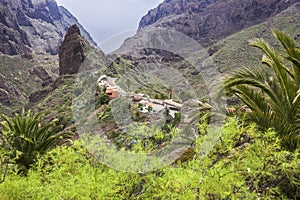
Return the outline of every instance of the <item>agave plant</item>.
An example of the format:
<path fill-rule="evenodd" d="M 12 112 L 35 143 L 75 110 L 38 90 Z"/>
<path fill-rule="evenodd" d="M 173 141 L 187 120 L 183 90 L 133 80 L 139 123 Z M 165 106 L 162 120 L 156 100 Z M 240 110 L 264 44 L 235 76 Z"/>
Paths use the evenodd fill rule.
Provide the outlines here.
<path fill-rule="evenodd" d="M 236 72 L 224 81 L 224 87 L 227 92 L 235 95 L 253 111 L 249 114 L 249 118 L 261 127 L 265 129 L 272 128 L 277 132 L 281 139 L 283 147 L 288 150 L 293 151 L 299 146 L 300 138 L 299 136 L 300 126 L 300 51 L 293 39 L 284 33 L 277 31 L 273 31 L 274 36 L 278 39 L 282 46 L 282 51 L 275 50 L 273 47 L 262 39 L 256 39 L 251 42 L 251 45 L 260 49 L 264 52 L 264 55 L 262 61 L 264 67 L 254 68 L 244 68 Z"/>
<path fill-rule="evenodd" d="M 61 132 L 59 131 L 61 127 L 55 125 L 55 121 L 53 121 L 44 125 L 40 124 L 41 115 L 37 114 L 31 115 L 33 114 L 29 111 L 26 115 L 24 109 L 20 114 L 16 114 L 11 118 L 5 115 L 1 115 L 0 130 L 0 135 L 6 148 L 10 153 L 11 160 L 19 166 L 22 171 L 27 171 L 34 162 L 37 156 L 43 154 L 52 149 L 58 145 L 62 144 L 68 141 L 72 138 L 73 134 L 68 132 Z"/>

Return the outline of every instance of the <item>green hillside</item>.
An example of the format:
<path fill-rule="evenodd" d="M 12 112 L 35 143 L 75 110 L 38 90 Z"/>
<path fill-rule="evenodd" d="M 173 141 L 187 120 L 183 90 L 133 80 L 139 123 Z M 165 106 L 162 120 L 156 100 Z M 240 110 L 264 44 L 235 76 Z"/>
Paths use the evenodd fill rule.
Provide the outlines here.
<path fill-rule="evenodd" d="M 300 10 L 300 6 L 292 6 L 283 12 L 273 17 L 265 22 L 245 29 L 222 40 L 221 40 L 207 50 L 213 52 L 212 58 L 219 70 L 223 73 L 229 73 L 240 67 L 246 66 L 250 67 L 259 65 L 261 56 L 260 52 L 254 48 L 249 45 L 249 41 L 255 38 L 263 38 L 267 41 L 276 46 L 280 46 L 279 45 L 272 35 L 272 29 L 276 29 L 290 35 L 296 39 L 296 41 L 300 41 L 300 16 L 299 14 Z"/>

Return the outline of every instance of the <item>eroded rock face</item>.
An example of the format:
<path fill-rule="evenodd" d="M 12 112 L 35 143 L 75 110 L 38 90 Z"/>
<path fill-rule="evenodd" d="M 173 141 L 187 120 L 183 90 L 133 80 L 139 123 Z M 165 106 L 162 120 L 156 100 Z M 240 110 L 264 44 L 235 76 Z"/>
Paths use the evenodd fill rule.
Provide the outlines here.
<path fill-rule="evenodd" d="M 17 87 L 8 80 L 7 79 L 6 77 L 1 74 L 0 75 L 0 103 L 6 106 L 10 106 L 15 100 L 17 97 L 19 101 L 20 100 L 25 100 L 26 98 L 24 94 L 21 90 L 17 89 Z"/>
<path fill-rule="evenodd" d="M 47 89 L 37 91 L 33 93 L 29 96 L 29 102 L 34 103 L 36 103 L 45 98 L 53 89 L 51 88 L 45 88 Z"/>
<path fill-rule="evenodd" d="M 72 24 L 77 24 L 86 39 L 96 46 L 96 44 L 88 33 L 79 23 L 75 17 L 62 7 L 58 7 L 57 3 L 53 0 L 0 0 L 0 52 L 9 55 L 21 55 L 25 58 L 31 59 L 32 58 L 31 54 L 44 54 L 48 53 L 54 55 L 58 54 L 59 46 L 63 39 L 65 33 Z"/>
<path fill-rule="evenodd" d="M 69 29 L 59 49 L 59 74 L 60 76 L 68 74 L 73 74 L 77 73 L 81 65 L 86 57 L 86 52 L 88 48 L 89 44 L 83 39 L 80 33 L 80 31 L 77 25 L 72 25 Z"/>
<path fill-rule="evenodd" d="M 45 68 L 40 66 L 38 66 L 34 67 L 32 70 L 31 69 L 29 73 L 34 76 L 36 76 L 37 82 L 41 82 L 42 83 L 41 86 L 44 87 L 48 86 L 49 85 L 54 82 L 54 77 L 52 76 L 51 75 Z"/>
<path fill-rule="evenodd" d="M 20 26 L 18 24 L 18 18 L 20 19 L 20 23 L 23 24 L 27 24 L 26 19 L 24 15 L 20 14 L 20 7 L 22 6 L 21 2 L 0 0 L 0 52 L 10 55 L 15 55 L 19 54 L 23 55 L 27 55 L 31 53 L 31 49 L 28 47 L 30 46 L 29 41 L 27 35 L 24 30 L 22 30 Z M 12 6 L 14 7 L 10 7 L 10 4 L 14 5 Z"/>
<path fill-rule="evenodd" d="M 267 20 L 288 8 L 290 6 L 299 1 L 300 0 L 230 0 L 232 1 L 224 0 L 166 0 L 156 8 L 148 12 L 148 14 L 142 18 L 139 25 L 139 29 L 149 26 L 168 28 L 170 28 L 183 33 L 198 41 L 202 45 L 206 47 L 221 39 L 222 39 L 247 27 L 249 27 Z"/>

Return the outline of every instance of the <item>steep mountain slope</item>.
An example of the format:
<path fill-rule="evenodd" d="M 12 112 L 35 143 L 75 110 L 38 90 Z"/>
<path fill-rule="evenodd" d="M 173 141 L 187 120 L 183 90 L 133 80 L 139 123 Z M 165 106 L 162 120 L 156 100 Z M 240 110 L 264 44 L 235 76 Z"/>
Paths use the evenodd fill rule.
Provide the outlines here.
<path fill-rule="evenodd" d="M 138 33 L 133 37 L 125 41 L 121 48 L 113 54 L 119 54 L 126 52 L 131 55 L 124 55 L 130 60 L 142 67 L 152 62 L 158 62 L 164 66 L 171 66 L 185 77 L 193 87 L 197 94 L 202 98 L 207 98 L 207 90 L 211 87 L 204 83 L 202 75 L 205 74 L 206 82 L 212 82 L 221 78 L 216 76 L 216 69 L 224 76 L 239 67 L 256 65 L 260 65 L 261 55 L 259 51 L 249 45 L 249 41 L 258 37 L 262 37 L 266 39 L 271 43 L 276 45 L 274 37 L 272 37 L 272 29 L 278 29 L 292 36 L 296 39 L 299 39 L 300 15 L 300 2 L 293 0 L 269 0 L 265 1 L 253 0 L 208 0 L 204 1 L 188 0 L 166 0 L 156 8 L 152 10 L 145 16 L 141 20 Z M 156 42 L 163 43 L 170 47 L 174 44 L 183 49 L 187 46 L 177 38 L 169 39 L 168 34 L 160 35 L 157 27 L 162 27 L 169 30 L 175 30 L 184 34 L 193 39 L 203 46 L 210 57 L 197 64 L 197 69 L 185 60 L 172 52 L 167 52 L 160 49 L 148 49 L 149 45 L 145 41 L 155 44 Z M 195 58 L 201 58 L 206 53 L 200 52 Z M 134 48 L 130 48 L 136 44 L 137 49 L 142 49 L 137 52 Z M 211 66 L 210 58 L 214 61 L 215 67 Z M 196 55 L 194 51 L 188 53 Z"/>
<path fill-rule="evenodd" d="M 261 52 L 254 48 L 249 45 L 249 40 L 259 37 L 264 39 L 275 46 L 279 46 L 272 34 L 272 29 L 280 30 L 290 35 L 300 44 L 300 1 L 289 7 L 289 8 L 264 22 L 250 27 L 231 35 L 228 37 L 219 41 L 213 45 L 208 48 L 208 51 L 212 57 L 216 65 L 222 73 L 230 73 L 235 69 L 244 66 L 250 67 L 260 65 L 261 56 Z"/>
<path fill-rule="evenodd" d="M 67 28 L 73 24 L 79 24 L 75 17 L 70 14 L 65 8 L 61 7 L 59 8 L 54 0 L 0 0 L 0 29 L 1 35 L 0 52 L 10 55 L 22 55 L 29 58 L 31 53 L 49 53 L 53 55 L 58 54 L 58 47 L 62 40 Z M 97 45 L 92 39 L 87 31 L 86 32 L 80 24 L 81 30 L 84 36 L 94 45 Z"/>
<path fill-rule="evenodd" d="M 18 109 L 28 101 L 30 94 L 48 85 L 54 81 L 57 77 L 58 71 L 56 66 L 58 66 L 57 58 L 52 56 L 42 56 L 38 57 L 36 61 L 32 62 L 26 59 L 18 57 L 13 57 L 5 55 L 0 55 L 0 97 L 0 113 L 4 113 L 9 114 Z"/>
<path fill-rule="evenodd" d="M 57 79 L 59 72 L 58 58 L 59 48 L 65 34 L 71 25 L 77 24 L 82 34 L 93 46 L 97 45 L 93 40 L 88 32 L 81 26 L 77 20 L 68 10 L 63 7 L 59 7 L 54 0 L 0 0 L 0 79 L 0 113 L 10 113 L 27 103 L 31 98 L 35 99 L 33 94 L 39 95 L 37 92 L 45 88 L 53 83 Z"/>
<path fill-rule="evenodd" d="M 298 1 L 299 0 L 230 0 L 232 1 L 224 0 L 166 0 L 156 8 L 148 12 L 147 16 L 144 16 L 140 22 L 139 28 L 151 26 L 158 27 L 171 28 L 187 35 L 196 40 L 205 47 L 209 46 L 219 40 L 224 38 L 245 28 L 261 23 L 283 11 Z"/>
<path fill-rule="evenodd" d="M 75 125 L 72 125 L 73 116 L 72 109 L 72 100 L 77 97 L 74 95 L 84 95 L 86 90 L 85 88 L 90 88 L 84 83 L 78 84 L 79 81 L 84 82 L 90 82 L 94 84 L 100 75 L 96 74 L 98 69 L 104 69 L 106 68 L 103 63 L 107 62 L 105 55 L 102 51 L 92 46 L 82 35 L 77 25 L 72 25 L 68 30 L 62 43 L 59 48 L 59 77 L 50 85 L 42 90 L 35 92 L 30 96 L 30 100 L 26 107 L 31 109 L 35 112 L 41 112 L 45 114 L 45 120 L 50 120 L 54 118 L 59 119 L 64 128 L 73 129 Z M 82 80 L 77 80 L 80 73 L 84 73 Z M 95 67 L 94 63 L 98 65 L 95 71 Z M 91 81 L 95 78 L 95 82 Z M 91 102 L 91 99 L 86 100 Z M 102 61 L 102 66 L 100 60 Z"/>

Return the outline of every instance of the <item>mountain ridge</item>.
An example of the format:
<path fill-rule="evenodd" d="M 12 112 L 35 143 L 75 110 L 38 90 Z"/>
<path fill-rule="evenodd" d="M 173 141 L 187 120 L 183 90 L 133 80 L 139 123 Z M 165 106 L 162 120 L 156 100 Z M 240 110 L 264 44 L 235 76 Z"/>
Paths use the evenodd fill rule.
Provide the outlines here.
<path fill-rule="evenodd" d="M 142 66 L 152 62 L 158 62 L 161 64 L 171 66 L 183 74 L 199 94 L 206 94 L 202 73 L 214 75 L 216 71 L 222 76 L 226 76 L 238 68 L 248 66 L 248 67 L 261 65 L 260 60 L 260 51 L 250 46 L 249 41 L 255 38 L 264 38 L 273 45 L 278 45 L 274 37 L 272 37 L 272 29 L 280 30 L 299 40 L 300 15 L 299 17 L 300 7 L 300 2 L 296 1 L 276 0 L 268 0 L 270 8 L 265 9 L 266 15 L 267 16 L 264 20 L 260 19 L 260 15 L 256 16 L 257 19 L 245 18 L 245 23 L 250 25 L 241 28 L 241 30 L 233 29 L 226 33 L 226 28 L 220 30 L 222 26 L 226 26 L 226 22 L 215 30 L 213 25 L 209 33 L 207 31 L 208 36 L 201 33 L 194 25 L 198 23 L 191 24 L 191 28 L 196 32 L 189 32 L 190 29 L 186 29 L 180 26 L 188 21 L 193 21 L 194 17 L 201 19 L 201 15 L 197 16 L 193 14 L 183 17 L 185 14 L 172 15 L 169 13 L 151 25 L 140 26 L 136 35 L 126 40 L 119 50 L 115 51 L 112 55 L 122 54 L 122 52 L 132 54 L 123 56 L 128 58 L 135 63 Z M 150 49 L 146 47 L 160 42 L 161 46 L 181 45 L 177 48 L 183 48 L 185 44 L 180 44 L 180 41 L 176 43 L 176 37 L 169 41 L 168 30 L 174 30 L 185 35 L 194 40 L 204 47 L 204 51 L 210 56 L 206 59 L 196 68 L 189 65 L 185 60 L 172 52 L 167 52 L 161 49 Z M 240 14 L 244 16 L 248 16 L 247 14 L 238 12 L 239 7 L 230 8 L 227 4 L 223 9 L 224 13 L 219 14 L 215 12 L 210 13 L 211 19 L 219 18 L 220 21 L 224 20 L 234 21 L 235 19 L 232 14 Z M 219 7 L 227 2 L 223 0 L 213 1 L 201 1 L 189 0 L 185 1 L 173 0 L 166 0 L 155 9 L 163 12 L 161 7 L 164 3 L 181 2 L 195 3 L 200 5 L 204 2 L 211 2 L 211 5 L 203 5 L 209 10 Z M 252 11 L 262 9 L 261 5 L 257 5 L 258 0 L 243 0 L 241 1 L 233 0 L 229 1 L 228 5 L 246 2 L 242 7 L 243 9 L 247 5 L 251 5 L 249 17 L 253 15 Z M 158 35 L 159 30 L 165 30 L 166 33 L 159 38 L 148 39 L 152 36 Z M 206 66 L 205 61 L 212 59 L 214 64 Z M 200 23 L 207 22 L 205 16 Z M 238 20 L 233 26 L 240 25 Z M 140 24 L 142 24 L 145 18 L 143 18 Z M 212 81 L 217 79 L 210 77 Z M 263 6 L 268 6 L 264 2 Z M 187 15 L 192 12 L 187 11 Z M 174 5 L 169 8 L 172 10 Z M 204 55 L 198 55 L 199 58 Z M 189 10 L 185 8 L 181 10 Z M 280 9 L 277 9 L 279 5 Z"/>
<path fill-rule="evenodd" d="M 299 0 L 235 0 L 231 1 L 223 0 L 166 0 L 156 8 L 149 11 L 141 20 L 139 24 L 139 31 L 145 27 L 157 27 L 170 28 L 185 34 L 199 42 L 202 46 L 207 47 L 220 40 L 243 29 L 260 23 L 285 10 Z"/>

